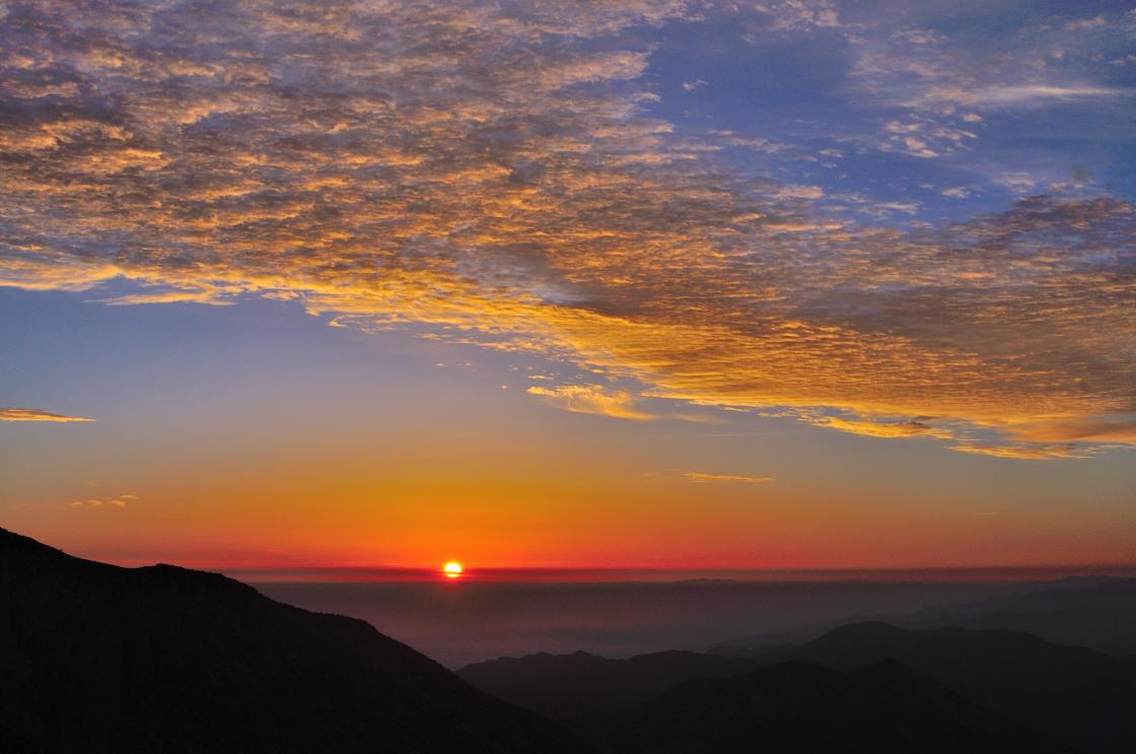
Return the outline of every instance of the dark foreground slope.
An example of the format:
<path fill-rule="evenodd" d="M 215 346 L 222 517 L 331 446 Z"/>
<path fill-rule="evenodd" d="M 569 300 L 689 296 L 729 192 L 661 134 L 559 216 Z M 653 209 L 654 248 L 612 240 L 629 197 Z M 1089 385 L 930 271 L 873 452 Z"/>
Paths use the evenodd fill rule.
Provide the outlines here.
<path fill-rule="evenodd" d="M 686 681 L 649 703 L 640 712 L 621 722 L 612 737 L 618 750 L 627 754 L 749 754 L 756 751 L 783 754 L 1046 754 L 1062 749 L 895 662 L 884 661 L 848 674 L 803 662 L 783 663 L 732 678 Z"/>
<path fill-rule="evenodd" d="M 0 528 L 0 751 L 141 753 L 374 752 L 462 752 L 556 754 L 584 751 L 585 747 L 555 725 L 477 691 L 434 662 L 358 620 L 303 611 L 268 599 L 249 587 L 219 575 L 166 566 L 125 569 L 74 558 Z"/>
<path fill-rule="evenodd" d="M 515 658 L 502 658 L 472 664 L 459 669 L 458 674 L 472 685 L 505 700 L 567 723 L 584 726 L 631 710 L 680 682 L 690 679 L 723 677 L 737 675 L 755 667 L 749 660 L 691 652 L 672 651 L 640 655 L 625 659 L 606 658 L 583 652 L 561 655 L 544 653 Z"/>

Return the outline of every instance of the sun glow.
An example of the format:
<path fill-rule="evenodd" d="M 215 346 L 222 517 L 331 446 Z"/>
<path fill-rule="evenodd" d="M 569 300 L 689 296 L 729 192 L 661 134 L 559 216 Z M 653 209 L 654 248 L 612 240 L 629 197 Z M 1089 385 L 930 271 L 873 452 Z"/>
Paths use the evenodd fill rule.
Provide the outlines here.
<path fill-rule="evenodd" d="M 442 568 L 442 572 L 449 578 L 456 578 L 461 576 L 463 572 L 463 566 L 458 561 L 448 561 Z"/>

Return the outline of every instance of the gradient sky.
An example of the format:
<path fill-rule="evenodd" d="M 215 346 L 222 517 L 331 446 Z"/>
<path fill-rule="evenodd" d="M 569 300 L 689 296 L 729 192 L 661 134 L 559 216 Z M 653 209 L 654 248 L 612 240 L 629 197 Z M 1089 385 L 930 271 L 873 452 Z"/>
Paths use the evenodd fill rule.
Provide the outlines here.
<path fill-rule="evenodd" d="M 0 20 L 0 524 L 81 554 L 130 564 L 163 560 L 218 567 L 384 565 L 431 566 L 456 557 L 471 566 L 891 567 L 1136 563 L 1136 4 L 1127 2 L 541 0 L 361 2 L 3 0 Z"/>

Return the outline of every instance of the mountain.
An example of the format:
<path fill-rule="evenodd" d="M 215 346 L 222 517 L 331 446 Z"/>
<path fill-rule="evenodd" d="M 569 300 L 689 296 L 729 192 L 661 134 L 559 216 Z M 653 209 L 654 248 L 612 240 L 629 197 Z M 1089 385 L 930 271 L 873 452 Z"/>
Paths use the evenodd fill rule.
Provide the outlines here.
<path fill-rule="evenodd" d="M 847 674 L 804 662 L 782 663 L 732 678 L 686 681 L 665 693 L 625 721 L 614 737 L 616 749 L 626 754 L 749 754 L 762 751 L 783 754 L 1046 754 L 1062 750 L 1044 739 L 967 700 L 938 683 L 919 676 L 898 662 L 884 661 Z"/>
<path fill-rule="evenodd" d="M 458 675 L 474 686 L 505 700 L 564 722 L 587 723 L 626 712 L 682 681 L 694 678 L 709 678 L 736 675 L 754 667 L 754 661 L 690 652 L 670 651 L 635 656 L 627 659 L 610 659 L 583 652 L 565 655 L 542 653 L 516 658 L 502 658 L 472 664 L 458 670 Z"/>
<path fill-rule="evenodd" d="M 1136 751 L 1136 658 L 1110 656 L 1085 648 L 1056 645 L 1018 631 L 954 629 L 911 630 L 876 622 L 843 626 L 788 652 L 787 656 L 838 670 L 854 670 L 885 659 L 896 660 L 941 683 L 970 700 L 1063 743 L 1071 749 L 1095 754 Z"/>
<path fill-rule="evenodd" d="M 775 645 L 798 644 L 815 638 L 842 625 L 877 620 L 908 628 L 921 629 L 950 627 L 981 629 L 1008 629 L 1026 632 L 1057 644 L 1082 646 L 1113 654 L 1136 654 L 1136 578 L 1093 576 L 1010 586 L 1002 593 L 983 599 L 926 608 L 913 613 L 878 615 L 851 615 L 819 622 L 779 628 L 718 644 L 710 649 L 711 653 L 732 657 L 747 656 L 756 649 Z"/>
<path fill-rule="evenodd" d="M 575 754 L 591 750 L 559 726 L 477 691 L 438 664 L 356 619 L 309 612 L 270 600 L 248 586 L 219 575 L 165 565 L 128 569 L 78 559 L 0 528 L 0 747 L 4 752 L 109 754 L 115 752 L 178 754 L 364 752 L 423 754 L 459 751 L 492 754 Z"/>
<path fill-rule="evenodd" d="M 1136 654 L 1136 578 L 1096 577 L 1067 579 L 1047 584 L 1042 588 L 965 603 L 921 610 L 898 621 L 901 625 L 917 628 L 927 628 L 948 626 L 979 629 L 1002 628 L 1028 632 L 1054 643 L 1082 646 L 1113 654 Z"/>
<path fill-rule="evenodd" d="M 743 721 L 727 724 L 712 708 L 730 709 L 742 716 L 750 694 L 764 700 L 764 686 L 752 688 L 738 680 L 756 672 L 755 679 L 776 678 L 786 689 L 799 682 L 803 693 L 822 670 L 859 677 L 832 682 L 860 689 L 860 671 L 887 662 L 901 663 L 925 685 L 932 684 L 969 704 L 970 714 L 982 710 L 1020 731 L 1032 730 L 1065 749 L 1091 754 L 1136 752 L 1136 658 L 1108 655 L 1085 648 L 1056 645 L 1017 631 L 952 629 L 910 630 L 877 621 L 841 626 L 808 643 L 757 650 L 742 658 L 690 653 L 658 653 L 616 661 L 583 654 L 559 656 L 541 655 L 479 663 L 458 672 L 471 683 L 513 702 L 537 710 L 594 735 L 627 728 L 629 718 L 642 713 L 648 722 L 631 726 L 631 730 L 665 730 L 648 721 L 663 714 L 658 705 L 677 688 L 701 688 L 714 699 L 701 707 L 705 715 L 685 714 L 674 717 L 690 730 L 687 743 L 693 747 L 697 730 L 709 736 L 720 726 L 743 726 Z M 933 707 L 918 714 L 935 715 L 948 709 L 940 695 L 925 697 Z M 806 725 L 822 731 L 834 725 L 818 712 Z M 762 670 L 786 663 L 795 670 L 781 670 L 777 676 L 764 676 Z M 790 722 L 771 718 L 761 724 L 791 728 Z M 629 734 L 623 737 L 623 751 L 637 751 L 626 743 L 637 738 Z M 665 751 L 669 734 L 660 733 L 659 751 Z M 857 735 L 868 735 L 868 728 L 856 728 Z M 802 675 L 798 682 L 789 677 L 796 671 Z M 784 714 L 801 715 L 805 713 L 786 709 Z M 896 682 L 909 683 L 901 673 Z M 975 736 L 987 728 L 973 728 Z M 767 751 L 782 751 L 772 744 Z"/>

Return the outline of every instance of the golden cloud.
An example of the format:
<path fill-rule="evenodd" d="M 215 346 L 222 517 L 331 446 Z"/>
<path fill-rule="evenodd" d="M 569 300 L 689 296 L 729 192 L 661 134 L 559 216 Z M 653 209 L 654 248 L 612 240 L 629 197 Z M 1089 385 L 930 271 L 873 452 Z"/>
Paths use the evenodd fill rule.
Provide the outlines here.
<path fill-rule="evenodd" d="M 0 407 L 0 421 L 17 422 L 40 422 L 59 423 L 92 422 L 90 418 L 58 414 L 37 409 L 6 407 Z"/>
<path fill-rule="evenodd" d="M 1078 448 L 1070 443 L 1060 444 L 981 444 L 969 442 L 965 442 L 952 446 L 954 450 L 965 453 L 1015 460 L 1048 460 L 1086 457 L 1087 452 Z"/>
<path fill-rule="evenodd" d="M 112 280 L 137 290 L 104 297 L 109 303 L 228 302 L 255 296 L 296 301 L 333 324 L 379 329 L 412 325 L 434 337 L 560 359 L 642 388 L 642 395 L 709 406 L 796 412 L 806 421 L 871 436 L 952 438 L 957 449 L 975 453 L 974 435 L 993 435 L 989 447 L 1046 449 L 1061 444 L 1132 444 L 1136 210 L 1110 197 L 1032 197 L 993 217 L 909 232 L 860 225 L 820 212 L 823 193 L 812 186 L 780 185 L 740 173 L 719 157 L 722 131 L 699 139 L 650 114 L 649 52 L 629 34 L 622 49 L 595 50 L 592 39 L 690 14 L 686 3 L 668 0 L 490 3 L 236 3 L 218 8 L 60 1 L 11 8 L 2 33 L 8 54 L 0 64 L 0 157 L 6 166 L 0 215 L 0 284 L 35 290 L 95 290 Z M 591 384 L 529 389 L 529 393 L 569 410 L 642 420 L 652 416 L 634 407 L 639 395 Z M 934 426 L 907 417 L 938 416 Z"/>
<path fill-rule="evenodd" d="M 534 386 L 529 387 L 526 393 L 540 397 L 550 404 L 571 412 L 592 414 L 637 421 L 645 421 L 658 418 L 652 414 L 634 409 L 635 397 L 626 391 L 610 390 L 598 385 L 565 385 L 549 388 Z"/>
<path fill-rule="evenodd" d="M 912 420 L 895 422 L 883 421 L 849 420 L 838 417 L 820 417 L 813 419 L 806 419 L 809 423 L 850 433 L 879 438 L 895 438 L 932 437 L 940 439 L 951 439 L 953 435 L 951 431 L 933 426 L 924 421 Z"/>
<path fill-rule="evenodd" d="M 758 476 L 723 474 L 717 474 L 691 471 L 684 474 L 685 478 L 692 482 L 698 483 L 715 482 L 750 484 L 763 484 L 770 483 L 774 481 L 773 477 L 767 476 Z"/>

